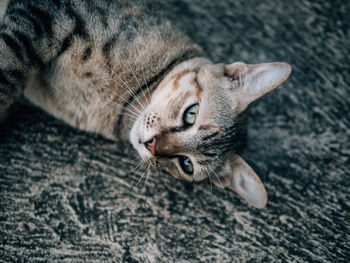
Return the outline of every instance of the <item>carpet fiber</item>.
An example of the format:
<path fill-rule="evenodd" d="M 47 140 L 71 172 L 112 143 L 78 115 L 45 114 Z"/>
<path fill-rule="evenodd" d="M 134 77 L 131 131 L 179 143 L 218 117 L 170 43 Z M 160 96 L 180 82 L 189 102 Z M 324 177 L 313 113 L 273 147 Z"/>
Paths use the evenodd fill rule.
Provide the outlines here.
<path fill-rule="evenodd" d="M 251 105 L 249 109 L 248 140 L 243 156 L 260 176 L 266 187 L 269 199 L 267 207 L 262 211 L 249 206 L 234 193 L 212 187 L 208 181 L 188 186 L 163 172 L 155 171 L 135 189 L 143 170 L 130 174 L 135 164 L 136 153 L 127 145 L 122 146 L 96 135 L 74 129 L 34 107 L 24 100 L 18 103 L 0 129 L 0 262 L 350 262 L 350 69 L 349 56 L 350 36 L 349 1 L 297 1 L 223 0 L 219 1 L 201 0 L 171 0 L 161 4 L 171 20 L 204 48 L 210 58 L 216 62 L 243 61 L 249 63 L 280 61 L 289 62 L 293 67 L 292 76 L 284 85 Z"/>

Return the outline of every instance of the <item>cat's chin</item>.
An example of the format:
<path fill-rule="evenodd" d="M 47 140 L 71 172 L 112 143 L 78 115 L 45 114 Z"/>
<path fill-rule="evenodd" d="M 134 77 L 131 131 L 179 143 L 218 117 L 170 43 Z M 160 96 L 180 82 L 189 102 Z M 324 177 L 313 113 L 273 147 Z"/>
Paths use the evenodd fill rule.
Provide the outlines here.
<path fill-rule="evenodd" d="M 152 157 L 152 154 L 146 148 L 144 144 L 142 143 L 141 142 L 141 138 L 139 134 L 138 135 L 139 127 L 139 123 L 141 123 L 137 120 L 136 120 L 133 125 L 130 132 L 129 140 L 133 147 L 143 159 L 147 159 Z"/>

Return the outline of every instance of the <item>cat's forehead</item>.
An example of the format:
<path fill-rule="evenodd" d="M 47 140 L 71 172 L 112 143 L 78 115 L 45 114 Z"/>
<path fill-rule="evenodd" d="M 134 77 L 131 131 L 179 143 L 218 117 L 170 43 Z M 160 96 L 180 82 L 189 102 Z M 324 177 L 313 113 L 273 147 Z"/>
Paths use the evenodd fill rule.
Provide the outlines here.
<path fill-rule="evenodd" d="M 196 93 L 200 91 L 197 81 L 197 69 L 196 71 L 189 69 L 183 69 L 182 71 L 176 72 L 169 77 L 164 80 L 154 92 L 154 97 L 161 97 L 164 99 L 174 97 L 179 95 L 184 96 L 184 93 L 188 95 L 196 95 Z"/>
<path fill-rule="evenodd" d="M 165 81 L 162 82 L 154 93 L 153 93 L 151 105 L 153 110 L 158 112 L 158 114 L 162 116 L 166 119 L 170 121 L 175 121 L 180 119 L 185 109 L 190 106 L 196 104 L 201 104 L 202 100 L 203 89 L 201 85 L 198 83 L 197 78 L 198 71 L 187 69 L 183 69 L 185 70 L 180 71 L 173 75 Z"/>

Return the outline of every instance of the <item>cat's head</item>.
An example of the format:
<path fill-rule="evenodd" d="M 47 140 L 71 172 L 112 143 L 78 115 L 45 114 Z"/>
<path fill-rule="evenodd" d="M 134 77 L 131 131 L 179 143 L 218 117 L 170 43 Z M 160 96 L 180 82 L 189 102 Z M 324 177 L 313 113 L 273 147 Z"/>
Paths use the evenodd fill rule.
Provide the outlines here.
<path fill-rule="evenodd" d="M 143 159 L 149 163 L 155 164 L 169 172 L 172 176 L 189 181 L 199 181 L 209 177 L 217 185 L 221 187 L 230 187 L 236 191 L 251 204 L 261 208 L 265 206 L 267 200 L 265 188 L 256 174 L 243 159 L 236 154 L 242 139 L 242 130 L 239 116 L 251 102 L 277 87 L 287 79 L 291 71 L 291 67 L 284 63 L 273 63 L 250 65 L 239 62 L 227 65 L 221 64 L 213 64 L 209 61 L 204 59 L 193 59 L 182 63 L 173 69 L 162 81 L 152 94 L 151 101 L 139 118 L 135 121 L 130 134 L 130 141 Z"/>

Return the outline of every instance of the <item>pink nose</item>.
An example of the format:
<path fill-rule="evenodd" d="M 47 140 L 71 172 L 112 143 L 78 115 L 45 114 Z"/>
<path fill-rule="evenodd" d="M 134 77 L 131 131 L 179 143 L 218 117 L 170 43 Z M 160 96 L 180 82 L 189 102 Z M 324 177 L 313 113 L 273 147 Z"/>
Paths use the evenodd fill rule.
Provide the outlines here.
<path fill-rule="evenodd" d="M 157 141 L 156 137 L 153 137 L 152 139 L 144 143 L 145 147 L 154 155 L 156 155 L 156 151 Z"/>

